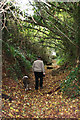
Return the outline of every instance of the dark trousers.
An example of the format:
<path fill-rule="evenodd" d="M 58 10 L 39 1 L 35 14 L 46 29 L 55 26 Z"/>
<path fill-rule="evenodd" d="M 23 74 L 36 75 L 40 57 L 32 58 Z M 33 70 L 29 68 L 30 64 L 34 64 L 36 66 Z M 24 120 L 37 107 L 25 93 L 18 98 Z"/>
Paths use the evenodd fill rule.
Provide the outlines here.
<path fill-rule="evenodd" d="M 40 77 L 40 88 L 44 87 L 43 86 L 43 72 L 34 72 L 35 78 L 35 89 L 38 89 L 38 85 L 39 79 Z"/>

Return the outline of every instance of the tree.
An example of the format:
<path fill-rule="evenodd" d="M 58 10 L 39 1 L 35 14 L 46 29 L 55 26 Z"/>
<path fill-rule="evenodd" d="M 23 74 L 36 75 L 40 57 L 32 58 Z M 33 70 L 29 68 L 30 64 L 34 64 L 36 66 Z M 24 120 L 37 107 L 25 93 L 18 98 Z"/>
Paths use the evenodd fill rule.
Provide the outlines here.
<path fill-rule="evenodd" d="M 46 41 L 48 42 L 48 46 L 51 46 L 51 44 L 53 48 L 58 49 L 62 49 L 60 50 L 64 52 L 62 53 L 65 53 L 65 56 L 67 51 L 68 57 L 69 61 L 70 60 L 72 56 L 72 60 L 71 61 L 77 57 L 76 55 L 76 51 L 78 47 L 78 46 L 75 39 L 75 30 L 76 32 L 75 28 L 74 23 L 75 25 L 74 15 L 75 11 L 75 5 L 76 7 L 77 3 L 62 3 L 48 2 L 44 3 L 46 2 L 37 2 L 33 5 L 35 13 L 34 14 L 32 17 L 28 16 L 27 16 L 25 21 L 28 22 L 29 22 L 37 26 L 41 26 L 47 30 L 48 32 L 48 36 L 51 38 L 44 41 L 46 42 Z M 74 12 L 72 12 L 73 10 Z M 53 45 L 54 43 L 54 47 Z M 74 50 L 75 48 L 75 52 Z"/>
<path fill-rule="evenodd" d="M 76 20 L 74 15 L 74 17 L 76 25 L 76 39 L 78 47 L 77 49 L 78 63 L 78 76 L 79 86 L 80 84 L 80 13 L 79 15 L 80 9 L 80 2 L 76 4 L 78 5 L 77 6 L 75 10 L 76 10 L 76 17 L 77 15 Z"/>
<path fill-rule="evenodd" d="M 72 63 L 77 63 L 77 67 L 73 70 L 69 76 L 69 79 L 67 79 L 67 83 L 64 81 L 63 85 L 65 85 L 64 90 L 66 87 L 66 91 L 71 89 L 72 86 L 73 87 L 72 91 L 74 90 L 77 81 L 77 79 L 79 84 L 80 82 L 80 34 L 80 17 L 79 13 L 80 9 L 80 2 L 75 3 L 59 2 L 58 3 L 54 2 L 35 2 L 35 4 L 29 3 L 33 6 L 34 10 L 34 14 L 33 16 L 27 15 L 24 11 L 24 13 L 19 9 L 21 8 L 17 8 L 11 3 L 13 2 L 8 3 L 2 2 L 1 3 L 3 10 L 1 10 L 1 13 L 3 13 L 3 18 L 2 20 L 3 24 L 2 28 L 3 32 L 3 56 L 5 56 L 7 62 L 5 63 L 11 63 L 9 67 L 7 67 L 7 69 L 10 73 L 11 70 L 14 75 L 20 77 L 18 76 L 23 75 L 25 72 L 22 74 L 22 71 L 24 71 L 24 67 L 26 69 L 30 68 L 31 64 L 37 55 L 41 54 L 45 62 L 47 62 L 49 53 L 48 51 L 52 48 L 56 50 L 57 55 L 63 64 L 67 62 Z M 79 92 L 78 86 L 76 86 L 77 91 Z M 70 83 L 71 87 L 70 87 L 68 83 Z M 74 91 L 76 95 L 78 94 Z M 24 18 L 24 19 L 21 18 L 25 17 Z M 27 57 L 27 62 L 26 60 Z"/>
<path fill-rule="evenodd" d="M 29 22 L 38 26 L 42 26 L 42 27 L 47 29 L 49 32 L 48 36 L 50 36 L 49 43 L 50 43 L 49 46 L 54 41 L 56 43 L 55 48 L 56 50 L 56 44 L 58 49 L 61 48 L 61 52 L 62 51 L 64 52 L 61 54 L 65 54 L 65 56 L 69 56 L 68 57 L 67 61 L 70 61 L 71 59 L 71 63 L 73 61 L 79 61 L 78 64 L 78 71 L 79 73 L 78 78 L 79 80 L 77 81 L 80 81 L 80 26 L 79 28 L 80 24 L 80 17 L 79 13 L 80 9 L 80 2 L 66 3 L 68 2 L 64 3 L 66 2 L 61 3 L 57 2 L 59 3 L 51 2 L 37 2 L 33 5 L 35 13 L 34 14 L 32 17 L 28 17 L 27 15 L 26 22 Z"/>
<path fill-rule="evenodd" d="M 3 23 L 2 30 L 2 34 L 3 40 L 2 38 L 3 51 L 2 49 L 3 55 L 3 65 L 4 67 L 2 68 L 5 68 L 6 74 L 10 76 L 11 77 L 12 77 L 16 80 L 18 80 L 19 77 L 20 79 L 23 75 L 28 74 L 29 71 L 31 67 L 31 65 L 37 55 L 42 55 L 45 62 L 47 62 L 47 53 L 49 52 L 46 52 L 45 48 L 42 48 L 40 43 L 36 42 L 38 41 L 38 35 L 42 36 L 42 33 L 38 32 L 38 34 L 35 28 L 35 30 L 29 28 L 29 27 L 33 27 L 34 26 L 30 24 L 32 23 L 24 23 L 23 21 L 16 19 L 18 17 L 19 19 L 21 12 L 20 14 L 16 14 L 19 12 L 19 9 L 15 7 L 15 6 L 10 3 L 5 3 L 3 17 L 2 21 Z M 5 11 L 6 6 L 10 6 L 9 5 L 12 7 L 8 7 L 7 11 Z M 5 18 L 6 20 L 5 24 L 4 25 Z M 34 38 L 35 35 L 35 40 Z"/>

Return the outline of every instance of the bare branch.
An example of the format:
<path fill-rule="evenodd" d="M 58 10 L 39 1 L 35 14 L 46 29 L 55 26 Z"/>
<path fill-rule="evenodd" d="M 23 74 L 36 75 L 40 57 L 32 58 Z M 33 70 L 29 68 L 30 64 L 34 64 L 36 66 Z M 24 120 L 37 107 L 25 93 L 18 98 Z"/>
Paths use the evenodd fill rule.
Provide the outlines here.
<path fill-rule="evenodd" d="M 63 11 L 70 12 L 69 10 L 62 7 L 56 6 L 51 2 L 48 2 L 48 4 L 49 4 L 55 8 L 62 9 Z"/>
<path fill-rule="evenodd" d="M 74 28 L 73 28 L 63 21 L 56 16 L 56 17 L 52 14 L 49 12 L 50 11 L 46 9 L 45 6 L 43 6 L 45 10 L 49 15 L 53 17 L 54 20 L 57 20 L 57 23 L 59 21 L 66 25 L 67 26 L 72 30 L 74 31 L 72 32 L 75 32 Z"/>
<path fill-rule="evenodd" d="M 14 17 L 18 22 L 20 25 L 21 27 L 22 25 L 18 19 L 13 11 L 9 8 L 9 9 L 12 13 Z"/>
<path fill-rule="evenodd" d="M 78 47 L 68 36 L 64 33 L 55 25 L 50 21 L 50 25 L 51 23 L 53 27 L 54 26 L 58 31 L 59 32 L 71 42 L 69 43 L 71 43 L 77 47 Z M 51 29 L 54 29 L 49 27 L 51 26 L 44 25 L 42 26 L 46 27 L 53 32 L 55 32 Z M 44 16 L 42 16 L 44 20 L 48 20 L 47 15 L 44 19 Z M 40 23 L 39 23 L 39 24 L 43 25 Z M 40 3 L 39 2 L 39 4 L 40 4 Z"/>
<path fill-rule="evenodd" d="M 3 22 L 4 21 L 2 24 L 3 26 L 1 30 L 3 30 L 5 27 L 6 29 L 9 33 L 8 29 L 5 24 L 6 24 L 6 20 L 5 13 L 3 13 L 4 18 Z"/>

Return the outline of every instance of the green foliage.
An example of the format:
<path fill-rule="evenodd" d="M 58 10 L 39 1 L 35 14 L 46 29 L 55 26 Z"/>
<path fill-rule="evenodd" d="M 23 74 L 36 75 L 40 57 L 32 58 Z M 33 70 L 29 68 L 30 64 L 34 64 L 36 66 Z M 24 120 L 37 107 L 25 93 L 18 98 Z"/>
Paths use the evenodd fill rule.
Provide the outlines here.
<path fill-rule="evenodd" d="M 16 68 L 14 70 L 13 65 L 6 65 L 6 72 L 8 76 L 10 76 L 13 79 L 18 82 L 19 72 L 20 72 L 20 76 L 21 76 L 21 72 L 19 68 L 19 66 L 16 66 Z M 17 71 L 16 71 L 16 68 L 17 68 Z M 15 66 L 15 65 L 14 65 Z M 19 70 L 19 71 L 18 70 Z M 17 71 L 18 71 L 18 72 Z M 18 73 L 18 74 L 17 74 Z"/>
<path fill-rule="evenodd" d="M 3 52 L 4 56 L 3 60 L 5 61 L 6 59 L 6 61 L 4 65 L 6 66 L 7 74 L 12 77 L 16 80 L 18 80 L 18 78 L 20 78 L 24 75 L 28 74 L 29 70 L 30 72 L 31 66 L 31 65 L 36 58 L 36 57 L 40 55 L 44 61 L 49 59 L 46 59 L 47 54 L 46 53 L 47 49 L 45 49 L 41 46 L 42 45 L 38 43 L 38 39 L 36 38 L 34 38 L 34 34 L 36 34 L 36 31 L 35 30 L 27 29 L 24 25 L 28 27 L 32 27 L 32 24 L 25 23 L 23 26 L 23 28 L 21 28 L 19 24 L 15 21 L 11 19 L 8 19 L 7 24 L 8 30 L 9 28 L 9 34 L 8 32 L 3 30 Z M 42 35 L 42 33 L 39 34 Z M 5 35 L 6 33 L 6 37 Z M 34 43 L 35 41 L 35 45 Z"/>
<path fill-rule="evenodd" d="M 24 69 L 24 70 L 28 72 L 30 70 L 31 66 L 31 65 L 30 61 L 26 60 L 25 56 L 20 53 L 20 52 L 16 50 L 16 56 L 15 56 L 17 61 L 18 61 L 20 67 Z"/>
<path fill-rule="evenodd" d="M 57 64 L 60 65 L 64 65 L 66 61 L 66 58 L 59 58 L 58 56 L 57 60 Z"/>
<path fill-rule="evenodd" d="M 60 65 L 64 65 L 66 63 L 70 63 L 68 64 L 74 66 L 76 61 L 76 55 L 77 57 L 76 53 L 76 49 L 74 47 L 75 51 L 74 52 L 73 48 L 71 48 L 67 50 L 65 48 L 64 52 L 63 50 L 58 50 L 58 48 L 56 52 L 57 54 L 57 64 Z"/>
<path fill-rule="evenodd" d="M 58 57 L 56 55 L 52 55 L 52 59 L 56 59 Z"/>
<path fill-rule="evenodd" d="M 80 90 L 78 82 L 78 67 L 77 67 L 73 69 L 67 77 L 66 80 L 61 83 L 61 89 L 63 93 L 63 95 L 73 98 L 78 95 L 80 95 Z"/>
<path fill-rule="evenodd" d="M 9 65 L 5 65 L 7 66 L 6 71 L 7 69 L 8 74 L 16 80 L 19 78 L 20 78 L 24 75 L 28 73 L 30 71 L 31 65 L 30 61 L 26 60 L 26 58 L 20 51 L 16 49 L 12 46 L 9 46 L 8 43 L 4 43 L 4 47 L 3 47 L 5 54 L 5 58 L 6 56 L 8 63 L 9 61 Z"/>
<path fill-rule="evenodd" d="M 57 58 L 57 64 L 59 65 L 63 65 L 67 62 L 69 61 L 70 63 L 69 59 L 69 55 L 67 54 L 65 55 L 63 51 L 60 52 L 59 50 L 58 54 L 59 54 Z"/>
<path fill-rule="evenodd" d="M 51 48 L 55 49 L 56 53 L 57 53 L 58 50 L 58 62 L 56 62 L 60 65 L 62 65 L 66 62 L 69 62 L 73 64 L 74 60 L 78 57 L 80 57 L 80 53 L 76 53 L 79 51 L 77 46 L 76 45 L 80 46 L 79 41 L 80 36 L 79 31 L 80 31 L 78 25 L 79 27 L 80 22 L 79 15 L 79 10 L 77 9 L 80 9 L 78 4 L 76 3 L 66 3 L 66 5 L 62 3 L 48 2 L 48 4 L 38 2 L 34 4 L 33 3 L 34 9 L 34 13 L 33 17 L 24 15 L 27 21 L 26 23 L 23 19 L 23 21 L 20 21 L 19 17 L 22 15 L 20 9 L 16 8 L 11 2 L 11 4 L 13 7 L 12 12 L 10 11 L 6 12 L 5 17 L 6 15 L 6 23 L 7 23 L 5 28 L 8 28 L 8 31 L 5 30 L 7 29 L 3 29 L 3 41 L 7 44 L 4 44 L 4 52 L 3 52 L 7 61 L 9 61 L 12 65 L 12 69 L 15 69 L 16 74 L 18 73 L 19 75 L 17 76 L 19 76 L 21 72 L 26 70 L 27 71 L 29 70 L 31 65 L 30 65 L 34 60 L 36 56 L 40 55 L 46 63 L 47 62 L 51 60 L 49 60 L 49 56 L 50 56 L 47 48 Z M 19 21 L 15 20 L 17 19 L 12 19 L 14 18 L 18 18 Z M 26 55 L 27 57 L 31 60 L 26 59 Z M 15 13 L 15 17 L 14 16 Z"/>

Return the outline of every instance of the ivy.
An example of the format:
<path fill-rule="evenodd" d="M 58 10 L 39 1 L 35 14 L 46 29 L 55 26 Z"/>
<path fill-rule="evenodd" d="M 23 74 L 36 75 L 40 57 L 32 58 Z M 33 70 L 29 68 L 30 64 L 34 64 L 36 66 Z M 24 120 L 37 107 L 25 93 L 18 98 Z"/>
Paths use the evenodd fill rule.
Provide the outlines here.
<path fill-rule="evenodd" d="M 63 93 L 63 95 L 65 95 L 69 97 L 74 97 L 78 95 L 80 95 L 80 89 L 78 83 L 78 67 L 77 67 L 73 69 L 68 76 L 67 76 L 65 81 L 61 83 L 61 89 Z"/>

